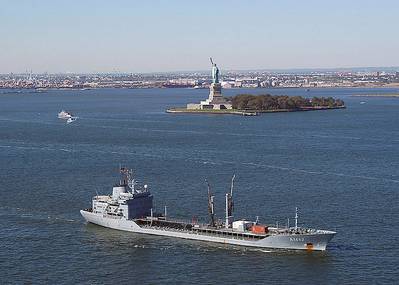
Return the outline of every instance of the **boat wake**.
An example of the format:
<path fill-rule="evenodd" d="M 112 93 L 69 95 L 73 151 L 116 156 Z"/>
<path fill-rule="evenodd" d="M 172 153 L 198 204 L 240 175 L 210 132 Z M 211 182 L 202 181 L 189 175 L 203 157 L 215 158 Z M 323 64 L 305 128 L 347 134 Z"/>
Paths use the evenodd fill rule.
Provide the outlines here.
<path fill-rule="evenodd" d="M 274 165 L 262 164 L 258 163 L 246 162 L 242 162 L 241 164 L 250 166 L 261 167 L 286 171 L 297 172 L 315 175 L 322 175 L 337 176 L 344 177 L 361 179 L 368 180 L 376 180 L 395 183 L 399 183 L 399 180 L 387 178 L 378 177 L 361 175 L 354 175 L 341 173 L 331 172 L 316 171 L 285 167 Z M 228 163 L 230 162 L 226 162 L 224 163 Z"/>
<path fill-rule="evenodd" d="M 250 251 L 258 252 L 267 253 L 271 253 L 274 251 L 270 250 L 258 249 L 251 249 Z"/>
<path fill-rule="evenodd" d="M 16 207 L 1 206 L 0 209 L 0 216 L 10 216 L 23 219 L 35 220 L 40 221 L 44 221 L 52 223 L 80 223 L 80 219 L 79 221 L 74 219 L 58 216 L 51 215 L 44 213 L 38 213 L 28 209 Z"/>

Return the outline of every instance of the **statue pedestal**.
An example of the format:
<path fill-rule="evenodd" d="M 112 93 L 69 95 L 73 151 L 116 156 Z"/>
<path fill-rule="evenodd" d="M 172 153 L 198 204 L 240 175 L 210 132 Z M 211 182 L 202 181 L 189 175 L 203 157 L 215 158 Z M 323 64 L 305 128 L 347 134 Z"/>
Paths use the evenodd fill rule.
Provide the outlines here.
<path fill-rule="evenodd" d="M 221 90 L 222 88 L 220 83 L 212 83 L 210 87 L 210 91 L 208 99 L 200 102 L 201 109 L 232 109 L 231 103 L 228 102 L 222 95 Z"/>
<path fill-rule="evenodd" d="M 215 99 L 215 101 L 219 101 L 221 99 L 225 100 L 224 99 L 221 93 L 221 90 L 222 88 L 220 83 L 212 83 L 210 87 L 210 91 L 208 100 L 213 103 Z"/>

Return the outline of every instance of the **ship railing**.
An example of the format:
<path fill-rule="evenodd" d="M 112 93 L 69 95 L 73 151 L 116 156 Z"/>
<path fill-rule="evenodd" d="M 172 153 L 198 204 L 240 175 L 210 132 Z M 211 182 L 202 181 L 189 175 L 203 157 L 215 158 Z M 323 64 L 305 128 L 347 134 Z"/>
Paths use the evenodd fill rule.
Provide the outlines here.
<path fill-rule="evenodd" d="M 181 229 L 170 227 L 163 227 L 152 225 L 140 225 L 140 227 L 145 228 L 161 230 L 166 231 L 180 232 L 196 234 L 195 232 L 190 229 Z"/>
<path fill-rule="evenodd" d="M 320 232 L 320 230 L 318 230 L 307 228 L 298 228 L 296 229 L 292 227 L 290 228 L 275 228 L 269 227 L 269 231 L 273 233 L 273 234 L 284 235 L 304 234 L 314 234 L 318 232 Z"/>
<path fill-rule="evenodd" d="M 232 229 L 227 230 L 221 229 L 216 229 L 202 228 L 198 228 L 200 229 L 196 229 L 196 233 L 200 235 L 217 237 L 220 238 L 224 238 L 238 240 L 252 241 L 256 241 L 264 238 L 268 236 L 268 234 L 261 235 L 259 234 L 254 234 L 250 232 L 246 232 L 236 231 Z"/>
<path fill-rule="evenodd" d="M 164 227 L 166 226 L 158 227 L 160 226 L 145 224 L 147 225 L 139 225 L 143 228 L 153 229 L 167 231 L 178 232 L 190 234 L 206 236 L 210 237 L 224 238 L 237 240 L 254 241 L 267 237 L 269 235 L 256 235 L 249 233 L 240 232 L 234 231 L 228 232 L 230 231 L 220 231 L 203 228 L 181 229 L 170 227 Z"/>
<path fill-rule="evenodd" d="M 154 218 L 154 220 L 156 219 L 163 220 L 167 222 L 177 223 L 184 224 L 194 225 L 198 225 L 202 227 L 202 226 L 206 226 L 206 224 L 197 222 L 193 222 L 192 220 L 184 219 L 170 218 L 166 218 L 166 219 L 163 217 L 156 217 L 158 218 Z M 147 219 L 151 220 L 151 217 L 147 217 Z"/>

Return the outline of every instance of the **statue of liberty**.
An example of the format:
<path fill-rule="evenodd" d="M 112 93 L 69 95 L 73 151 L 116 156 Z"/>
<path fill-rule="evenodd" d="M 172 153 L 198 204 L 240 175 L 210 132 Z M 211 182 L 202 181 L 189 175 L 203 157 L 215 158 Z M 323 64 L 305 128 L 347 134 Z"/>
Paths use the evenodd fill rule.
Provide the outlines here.
<path fill-rule="evenodd" d="M 212 58 L 210 58 L 210 59 L 212 66 L 212 82 L 215 83 L 219 83 L 219 70 L 216 64 L 216 63 L 213 62 Z"/>

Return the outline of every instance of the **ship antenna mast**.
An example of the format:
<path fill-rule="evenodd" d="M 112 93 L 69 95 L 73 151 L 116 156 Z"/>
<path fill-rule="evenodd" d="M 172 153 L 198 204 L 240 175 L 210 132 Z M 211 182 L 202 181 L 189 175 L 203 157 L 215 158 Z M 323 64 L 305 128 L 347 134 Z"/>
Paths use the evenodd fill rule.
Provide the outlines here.
<path fill-rule="evenodd" d="M 298 209 L 296 206 L 295 211 L 295 231 L 297 231 L 298 227 Z"/>
<path fill-rule="evenodd" d="M 129 187 L 131 188 L 132 194 L 136 194 L 136 190 L 135 187 L 137 183 L 135 179 L 133 177 L 129 182 L 130 186 Z M 145 190 L 147 189 L 147 185 L 144 185 Z"/>
<path fill-rule="evenodd" d="M 215 222 L 214 205 L 214 195 L 212 195 L 209 182 L 206 180 L 204 181 L 207 183 L 208 191 L 208 212 L 210 216 L 211 222 L 210 220 L 210 224 L 213 228 L 215 226 Z"/>
<path fill-rule="evenodd" d="M 119 164 L 119 168 L 120 178 L 119 185 L 122 185 L 122 167 L 120 162 Z"/>

